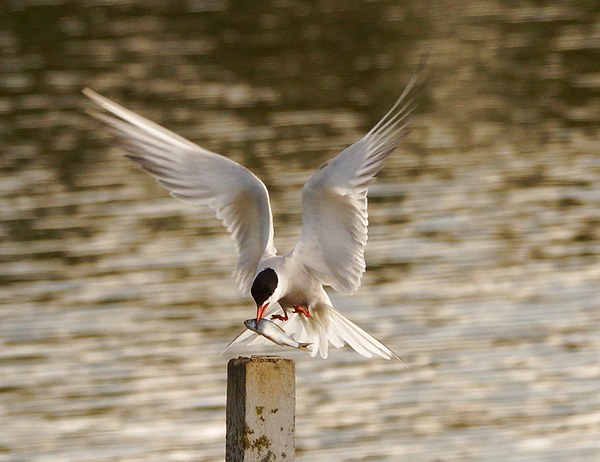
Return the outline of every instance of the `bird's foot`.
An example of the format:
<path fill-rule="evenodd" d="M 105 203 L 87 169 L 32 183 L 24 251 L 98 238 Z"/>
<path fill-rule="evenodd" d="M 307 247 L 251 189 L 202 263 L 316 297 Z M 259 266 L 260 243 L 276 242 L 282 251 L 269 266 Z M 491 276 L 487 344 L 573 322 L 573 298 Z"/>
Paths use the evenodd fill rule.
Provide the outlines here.
<path fill-rule="evenodd" d="M 284 315 L 274 314 L 271 316 L 271 320 L 275 319 L 283 321 L 287 321 L 289 319 L 287 314 L 284 310 Z"/>
<path fill-rule="evenodd" d="M 302 314 L 308 318 L 310 317 L 310 313 L 308 309 L 305 307 L 299 305 L 295 305 L 294 307 L 294 311 L 293 312 L 298 314 Z"/>

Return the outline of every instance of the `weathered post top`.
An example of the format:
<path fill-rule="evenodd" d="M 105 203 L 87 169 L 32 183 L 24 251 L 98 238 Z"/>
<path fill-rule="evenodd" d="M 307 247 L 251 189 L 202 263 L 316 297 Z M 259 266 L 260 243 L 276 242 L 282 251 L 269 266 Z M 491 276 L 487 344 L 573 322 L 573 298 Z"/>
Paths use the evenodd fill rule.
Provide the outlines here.
<path fill-rule="evenodd" d="M 226 462 L 257 462 L 294 461 L 295 455 L 295 369 L 293 360 L 274 356 L 252 356 L 251 358 L 241 357 L 229 360 L 228 366 L 226 420 Z"/>

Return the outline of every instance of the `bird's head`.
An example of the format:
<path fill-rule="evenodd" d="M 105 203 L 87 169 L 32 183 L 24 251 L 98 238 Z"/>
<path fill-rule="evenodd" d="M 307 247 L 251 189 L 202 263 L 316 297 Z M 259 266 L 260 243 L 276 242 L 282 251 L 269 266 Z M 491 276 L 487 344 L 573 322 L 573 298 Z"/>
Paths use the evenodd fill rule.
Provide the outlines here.
<path fill-rule="evenodd" d="M 266 268 L 257 274 L 254 280 L 251 290 L 252 296 L 257 306 L 256 323 L 263 317 L 265 311 L 271 303 L 277 302 L 278 300 L 273 298 L 278 286 L 278 278 L 276 272 L 270 268 Z"/>

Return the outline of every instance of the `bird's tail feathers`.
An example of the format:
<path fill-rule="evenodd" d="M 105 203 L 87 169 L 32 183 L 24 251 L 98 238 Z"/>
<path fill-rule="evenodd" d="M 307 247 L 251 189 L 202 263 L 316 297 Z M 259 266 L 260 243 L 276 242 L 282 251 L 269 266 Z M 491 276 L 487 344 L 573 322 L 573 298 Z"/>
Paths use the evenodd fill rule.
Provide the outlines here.
<path fill-rule="evenodd" d="M 314 357 L 318 354 L 323 358 L 327 358 L 329 344 L 339 349 L 347 344 L 360 354 L 367 357 L 379 356 L 388 360 L 394 358 L 402 361 L 400 357 L 388 347 L 359 327 L 332 307 L 323 305 L 311 310 L 311 316 L 308 318 L 301 314 L 293 316 L 282 326 L 288 334 L 294 334 L 295 339 L 300 342 L 313 343 L 308 352 Z"/>
<path fill-rule="evenodd" d="M 372 357 L 373 354 L 389 360 L 393 358 L 402 361 L 400 357 L 392 350 L 377 339 L 359 327 L 354 323 L 334 309 L 330 307 L 330 316 L 331 324 L 330 331 L 332 331 L 359 353 L 367 357 Z"/>

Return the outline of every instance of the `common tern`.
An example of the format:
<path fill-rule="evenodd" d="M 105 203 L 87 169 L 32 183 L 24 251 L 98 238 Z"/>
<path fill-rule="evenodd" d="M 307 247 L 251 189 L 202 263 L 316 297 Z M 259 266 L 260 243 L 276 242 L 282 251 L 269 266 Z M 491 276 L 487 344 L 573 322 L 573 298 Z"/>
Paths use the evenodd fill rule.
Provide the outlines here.
<path fill-rule="evenodd" d="M 243 295 L 250 293 L 256 304 L 256 323 L 266 316 L 279 321 L 282 328 L 299 342 L 311 344 L 310 355 L 327 358 L 329 344 L 339 349 L 346 344 L 365 357 L 399 358 L 392 350 L 363 330 L 336 310 L 323 286 L 330 286 L 337 292 L 348 294 L 357 291 L 366 268 L 364 251 L 367 240 L 367 191 L 386 159 L 407 133 L 411 114 L 416 106 L 414 93 L 422 72 L 416 71 L 401 95 L 386 114 L 367 134 L 320 167 L 304 185 L 302 195 L 302 226 L 299 239 L 294 250 L 279 256 L 274 245 L 273 218 L 267 189 L 259 178 L 235 161 L 207 150 L 87 88 L 82 92 L 103 110 L 87 111 L 106 126 L 126 151 L 125 155 L 155 177 L 175 198 L 190 204 L 204 204 L 213 209 L 231 235 L 238 253 L 237 263 L 233 275 Z M 248 340 L 252 343 L 259 334 L 246 329 L 231 344 Z"/>

